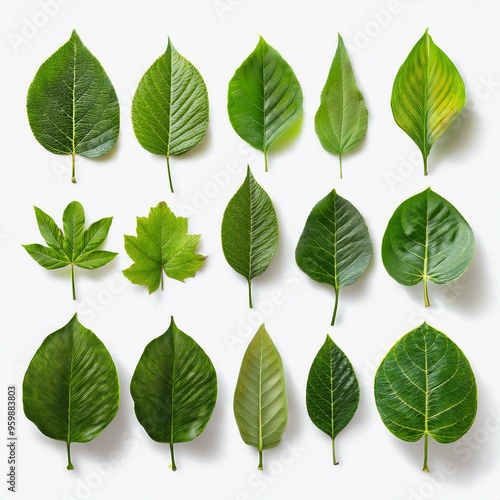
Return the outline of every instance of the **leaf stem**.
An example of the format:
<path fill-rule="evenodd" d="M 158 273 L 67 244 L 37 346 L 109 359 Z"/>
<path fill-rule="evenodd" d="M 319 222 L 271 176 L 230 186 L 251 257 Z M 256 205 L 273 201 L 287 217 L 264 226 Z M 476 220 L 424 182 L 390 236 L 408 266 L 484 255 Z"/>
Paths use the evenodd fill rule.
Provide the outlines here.
<path fill-rule="evenodd" d="M 175 461 L 174 452 L 174 445 L 172 441 L 170 444 L 171 462 L 171 469 L 172 471 L 176 471 L 177 469 Z"/>
<path fill-rule="evenodd" d="M 166 158 L 168 175 L 170 188 L 171 192 L 174 193 L 174 190 L 171 175 L 169 159 L 169 157 L 167 154 Z"/>
<path fill-rule="evenodd" d="M 73 183 L 77 183 L 76 176 L 75 162 L 75 158 L 76 154 L 74 153 L 72 153 L 72 175 L 71 182 Z"/>
<path fill-rule="evenodd" d="M 71 264 L 71 270 L 72 288 L 72 294 L 73 300 L 76 300 L 76 296 L 75 281 L 75 277 L 74 266 L 75 265 Z"/>
<path fill-rule="evenodd" d="M 251 280 L 248 280 L 248 292 L 249 308 L 253 308 L 252 295 Z"/>
<path fill-rule="evenodd" d="M 340 173 L 340 179 L 342 179 L 343 172 L 342 167 L 342 155 L 340 152 L 339 157 Z"/>
<path fill-rule="evenodd" d="M 430 472 L 428 465 L 428 436 L 427 431 L 424 435 L 424 458 L 423 467 L 422 471 L 426 472 Z"/>
<path fill-rule="evenodd" d="M 268 172 L 268 162 L 267 151 L 264 151 L 264 160 L 265 172 Z"/>
<path fill-rule="evenodd" d="M 423 154 L 424 170 L 424 176 L 427 176 L 428 174 L 428 156 L 427 156 Z"/>
<path fill-rule="evenodd" d="M 259 459 L 258 470 L 264 470 L 263 465 L 263 454 L 262 450 L 259 450 Z"/>
<path fill-rule="evenodd" d="M 339 464 L 340 463 L 336 460 L 335 447 L 334 438 L 332 438 L 332 454 L 333 464 L 334 466 Z"/>
<path fill-rule="evenodd" d="M 70 443 L 68 442 L 66 443 L 67 453 L 67 457 L 68 461 L 67 470 L 74 470 L 74 467 L 71 461 Z"/>
<path fill-rule="evenodd" d="M 334 326 L 337 312 L 338 307 L 339 295 L 339 289 L 337 286 L 335 289 L 335 301 L 333 314 L 331 324 L 331 326 Z"/>
<path fill-rule="evenodd" d="M 428 293 L 428 283 L 427 278 L 425 275 L 423 278 L 424 296 L 424 303 L 425 307 L 429 307 L 431 306 Z"/>
<path fill-rule="evenodd" d="M 163 273 L 163 269 L 162 267 L 161 276 L 161 291 L 165 290 L 164 289 L 164 280 Z"/>

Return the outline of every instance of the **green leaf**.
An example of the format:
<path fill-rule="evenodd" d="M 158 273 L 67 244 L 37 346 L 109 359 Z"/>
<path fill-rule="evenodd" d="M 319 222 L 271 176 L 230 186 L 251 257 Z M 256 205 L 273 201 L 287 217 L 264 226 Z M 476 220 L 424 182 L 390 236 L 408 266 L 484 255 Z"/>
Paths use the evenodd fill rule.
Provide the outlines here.
<path fill-rule="evenodd" d="M 207 89 L 204 80 L 198 71 L 190 62 L 177 52 L 169 38 L 166 52 L 155 61 L 141 79 L 133 99 L 131 112 L 134 131 L 137 139 L 143 148 L 154 154 L 166 156 L 170 188 L 173 193 L 169 157 L 185 153 L 201 142 L 207 132 L 209 120 L 209 106 Z"/>
<path fill-rule="evenodd" d="M 349 360 L 342 350 L 335 344 L 328 334 L 323 345 L 317 354 L 310 369 L 306 389 L 306 403 L 309 416 L 312 421 L 318 428 L 331 437 L 332 441 L 332 452 L 333 464 L 337 465 L 334 439 L 348 424 L 353 417 L 358 406 L 360 389 L 354 370 Z"/>
<path fill-rule="evenodd" d="M 267 44 L 261 36 L 255 49 L 236 71 L 229 84 L 228 93 L 228 110 L 229 118 L 234 129 L 239 136 L 255 148 L 263 151 L 266 171 L 268 170 L 267 156 L 270 146 L 303 114 L 302 104 L 303 100 L 301 87 L 291 67 L 274 48 Z"/>
<path fill-rule="evenodd" d="M 473 258 L 475 245 L 473 232 L 467 222 L 454 206 L 429 188 L 424 191 L 407 199 L 398 207 L 389 221 L 382 243 L 382 259 L 388 274 L 399 283 L 408 286 L 413 286 L 423 281 L 425 307 L 430 306 L 428 291 L 428 281 L 438 284 L 447 284 L 455 280 L 465 272 Z"/>
<path fill-rule="evenodd" d="M 63 215 L 63 226 L 64 232 L 60 229 L 52 218 L 37 207 L 34 207 L 38 225 L 41 235 L 49 246 L 45 247 L 39 244 L 22 245 L 34 260 L 46 269 L 51 270 L 71 266 L 72 292 L 73 300 L 76 300 L 75 276 L 74 270 L 75 266 L 85 269 L 95 269 L 103 266 L 115 258 L 118 253 L 106 251 L 95 251 L 105 240 L 112 222 L 112 217 L 104 218 L 93 223 L 85 230 L 85 216 L 83 207 L 78 201 L 73 201 L 65 209 Z"/>
<path fill-rule="evenodd" d="M 48 336 L 34 355 L 25 374 L 23 382 L 23 403 L 25 416 L 34 423 L 44 435 L 67 443 L 68 471 L 73 469 L 70 452 L 70 444 L 74 442 L 84 443 L 93 440 L 114 419 L 119 406 L 119 380 L 115 365 L 107 349 L 94 333 L 80 324 L 75 314 L 68 324 Z"/>
<path fill-rule="evenodd" d="M 97 157 L 106 153 L 115 145 L 119 131 L 119 105 L 116 93 L 108 77 L 100 63 L 82 42 L 74 30 L 69 40 L 42 64 L 29 88 L 27 98 L 27 110 L 30 127 L 36 139 L 44 148 L 53 153 L 72 156 L 72 182 L 76 182 L 75 169 L 75 156 Z"/>
<path fill-rule="evenodd" d="M 137 418 L 153 441 L 170 444 L 172 462 L 171 467 L 175 472 L 174 443 L 187 442 L 193 440 L 202 433 L 208 423 L 216 403 L 217 395 L 217 379 L 214 367 L 210 359 L 200 346 L 189 336 L 177 328 L 172 317 L 168 330 L 161 336 L 153 340 L 146 346 L 133 375 L 130 388 Z"/>
<path fill-rule="evenodd" d="M 366 134 L 367 129 L 368 115 L 366 104 L 362 94 L 357 86 L 351 63 L 342 38 L 339 33 L 337 50 L 330 69 L 326 83 L 321 94 L 320 106 L 315 117 L 315 130 L 323 148 L 328 152 L 339 156 L 340 170 L 340 178 L 342 178 L 342 158 L 343 154 L 357 147 Z"/>
<path fill-rule="evenodd" d="M 383 360 L 375 375 L 375 401 L 384 425 L 397 437 L 407 442 L 416 442 L 424 435 L 424 459 L 423 470 L 428 471 L 428 436 L 440 443 L 450 443 L 456 441 L 468 431 L 475 418 L 477 407 L 477 388 L 473 372 L 467 359 L 458 346 L 443 333 L 424 323 L 421 326 L 411 331 L 400 339 L 391 349 Z"/>
<path fill-rule="evenodd" d="M 315 281 L 328 284 L 334 287 L 336 296 L 334 310 L 331 325 L 335 324 L 340 288 L 354 283 L 366 269 L 372 257 L 372 246 L 367 226 L 361 214 L 351 203 L 337 194 L 333 189 L 329 194 L 314 206 L 308 218 L 296 248 L 295 257 L 299 268 Z"/>
<path fill-rule="evenodd" d="M 205 256 L 194 253 L 201 235 L 187 235 L 188 223 L 187 218 L 176 217 L 165 202 L 161 202 L 155 207 L 150 209 L 148 217 L 137 217 L 137 236 L 125 235 L 125 250 L 135 263 L 122 273 L 134 284 L 147 286 L 150 294 L 156 291 L 160 285 L 163 291 L 163 270 L 167 277 L 181 281 L 194 276 L 203 263 Z"/>
<path fill-rule="evenodd" d="M 279 231 L 276 213 L 271 199 L 261 186 L 257 183 L 248 166 L 245 181 L 230 201 L 224 213 L 221 231 L 222 246 L 225 258 L 232 268 L 248 280 L 249 307 L 252 307 L 251 280 L 255 277 L 261 275 L 269 266 L 276 253 L 279 239 Z"/>
<path fill-rule="evenodd" d="M 279 444 L 287 423 L 288 409 L 283 364 L 279 353 L 266 330 L 263 324 L 258 330 L 248 346 L 243 358 L 234 395 L 234 413 L 241 437 L 245 443 L 258 449 L 259 455 L 259 462 L 258 469 L 263 471 L 263 450 L 275 447 Z"/>
<path fill-rule="evenodd" d="M 424 175 L 428 174 L 427 163 L 427 158 L 435 141 L 451 124 L 465 104 L 466 99 L 464 83 L 455 65 L 441 49 L 435 45 L 427 29 L 422 38 L 418 41 L 397 73 L 392 92 L 391 105 L 394 118 L 399 127 L 403 129 L 417 145 L 422 153 L 424 164 Z"/>

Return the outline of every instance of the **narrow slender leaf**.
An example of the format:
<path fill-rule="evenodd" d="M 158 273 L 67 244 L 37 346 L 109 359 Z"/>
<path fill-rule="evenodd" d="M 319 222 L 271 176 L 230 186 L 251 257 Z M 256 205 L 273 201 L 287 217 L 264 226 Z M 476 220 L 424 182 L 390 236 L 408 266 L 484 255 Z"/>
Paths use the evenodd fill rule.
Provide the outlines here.
<path fill-rule="evenodd" d="M 200 346 L 189 336 L 177 328 L 172 317 L 170 326 L 164 334 L 150 342 L 145 349 L 133 375 L 130 388 L 137 418 L 153 441 L 170 444 L 172 462 L 171 467 L 175 472 L 174 443 L 187 442 L 193 440 L 202 433 L 208 423 L 216 403 L 217 395 L 217 379 L 215 369 L 210 359 Z"/>
<path fill-rule="evenodd" d="M 68 470 L 73 469 L 70 452 L 70 444 L 74 442 L 84 443 L 93 440 L 114 419 L 119 406 L 119 381 L 115 365 L 107 349 L 94 333 L 80 324 L 75 314 L 68 324 L 48 336 L 37 351 L 30 363 L 23 380 L 23 404 L 26 417 L 34 423 L 45 436 L 66 442 L 68 459 Z"/>
<path fill-rule="evenodd" d="M 422 38 L 418 41 L 397 73 L 392 92 L 391 101 L 391 106 L 394 118 L 399 127 L 403 129 L 417 145 L 422 153 L 424 164 L 424 175 L 428 174 L 427 160 L 433 144 L 438 138 L 451 124 L 465 104 L 466 99 L 464 83 L 455 65 L 441 49 L 435 45 L 427 29 Z"/>
<path fill-rule="evenodd" d="M 472 425 L 475 418 L 477 407 L 477 387 L 472 369 L 466 357 L 456 344 L 443 333 L 424 323 L 421 326 L 411 331 L 400 339 L 391 349 L 383 360 L 377 371 L 375 378 L 375 401 L 384 425 L 397 437 L 407 442 L 415 442 L 424 437 L 424 457 L 423 470 L 428 471 L 428 436 L 440 443 L 451 443 L 462 437 Z"/>
<path fill-rule="evenodd" d="M 244 355 L 234 395 L 234 413 L 241 437 L 245 443 L 258 449 L 259 455 L 259 462 L 258 469 L 263 471 L 263 450 L 275 447 L 279 444 L 287 423 L 288 409 L 283 364 L 279 353 L 266 330 L 263 324 L 251 341 Z"/>
<path fill-rule="evenodd" d="M 329 194 L 314 206 L 308 218 L 296 248 L 295 257 L 299 268 L 315 281 L 328 284 L 334 287 L 336 296 L 334 310 L 331 325 L 335 324 L 340 288 L 352 284 L 360 277 L 367 267 L 372 257 L 372 246 L 367 226 L 361 214 L 351 203 L 337 194 L 333 189 Z"/>
<path fill-rule="evenodd" d="M 368 114 L 366 105 L 363 95 L 357 86 L 351 63 L 342 38 L 339 33 L 337 50 L 333 60 L 325 86 L 321 94 L 320 106 L 315 117 L 315 130 L 323 148 L 328 152 L 339 156 L 340 170 L 340 178 L 342 178 L 342 160 L 343 154 L 357 147 L 366 134 L 368 119 Z"/>

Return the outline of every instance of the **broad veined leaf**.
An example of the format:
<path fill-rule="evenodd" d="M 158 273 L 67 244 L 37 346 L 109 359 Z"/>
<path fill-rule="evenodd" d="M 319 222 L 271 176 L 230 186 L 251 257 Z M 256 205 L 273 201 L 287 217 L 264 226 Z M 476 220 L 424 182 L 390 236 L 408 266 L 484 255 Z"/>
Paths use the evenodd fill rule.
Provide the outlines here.
<path fill-rule="evenodd" d="M 255 148 L 263 151 L 266 172 L 268 168 L 267 154 L 270 147 L 301 115 L 303 111 L 302 106 L 303 99 L 301 87 L 292 69 L 282 56 L 261 37 L 255 49 L 236 71 L 229 84 L 228 93 L 228 110 L 229 118 L 234 129 L 239 136 Z"/>
<path fill-rule="evenodd" d="M 232 268 L 247 279 L 248 285 L 249 307 L 252 307 L 251 279 L 260 275 L 267 269 L 275 255 L 279 239 L 279 233 L 277 217 L 272 201 L 263 188 L 257 183 L 248 167 L 245 181 L 230 201 L 224 213 L 221 231 L 222 246 L 225 258 Z"/>
<path fill-rule="evenodd" d="M 214 367 L 210 359 L 201 347 L 189 336 L 177 328 L 173 318 L 168 330 L 161 336 L 153 340 L 146 346 L 133 375 L 130 388 L 137 418 L 153 441 L 170 444 L 172 470 L 176 470 L 174 451 L 174 443 L 187 442 L 193 440 L 202 433 L 208 423 L 216 403 L 217 395 L 217 379 Z"/>
<path fill-rule="evenodd" d="M 359 401 L 359 384 L 352 366 L 346 355 L 333 341 L 328 334 L 325 342 L 317 354 L 310 369 L 306 389 L 306 403 L 309 416 L 313 423 L 321 430 L 332 438 L 332 452 L 333 464 L 337 465 L 335 450 L 335 438 L 348 424 L 355 414 Z"/>
<path fill-rule="evenodd" d="M 148 217 L 137 217 L 137 236 L 125 235 L 125 250 L 135 263 L 122 273 L 134 284 L 147 286 L 150 294 L 156 291 L 160 287 L 163 291 L 163 272 L 169 277 L 183 282 L 186 278 L 193 277 L 204 261 L 205 257 L 195 252 L 201 235 L 187 235 L 188 225 L 188 218 L 176 217 L 165 202 L 161 202 L 155 207 L 151 208 Z"/>
<path fill-rule="evenodd" d="M 288 409 L 283 364 L 279 353 L 263 324 L 258 330 L 248 346 L 243 358 L 234 395 L 234 413 L 241 437 L 245 443 L 258 449 L 259 455 L 258 469 L 263 471 L 263 450 L 275 447 L 279 444 L 287 423 Z"/>
<path fill-rule="evenodd" d="M 372 246 L 367 226 L 361 214 L 351 203 L 337 194 L 335 190 L 331 192 L 314 206 L 306 222 L 295 252 L 296 261 L 300 269 L 306 273 L 311 279 L 321 283 L 326 283 L 334 287 L 336 296 L 331 324 L 334 325 L 337 312 L 340 288 L 351 284 L 358 280 L 367 267 L 372 257 Z"/>
<path fill-rule="evenodd" d="M 119 102 L 113 86 L 100 63 L 82 42 L 77 33 L 73 31 L 69 40 L 44 62 L 37 72 L 29 88 L 27 98 L 27 110 L 30 127 L 36 139 L 44 148 L 53 153 L 63 155 L 72 155 L 72 182 L 76 182 L 75 167 L 75 158 L 77 154 L 86 157 L 97 157 L 106 153 L 115 145 L 119 131 Z"/>
<path fill-rule="evenodd" d="M 68 324 L 46 337 L 29 364 L 23 380 L 23 403 L 25 416 L 34 423 L 44 435 L 66 443 L 68 463 L 67 470 L 73 470 L 69 445 L 74 442 L 85 443 L 95 438 L 115 418 L 119 405 L 119 380 L 115 365 L 107 349 L 94 333 L 80 324 L 75 314 Z"/>
<path fill-rule="evenodd" d="M 441 49 L 435 45 L 427 29 L 423 36 L 413 48 L 398 72 L 393 87 L 391 101 L 391 106 L 395 121 L 410 137 L 417 145 L 422 153 L 424 165 L 424 176 L 428 173 L 427 162 L 429 154 L 434 143 L 438 138 L 451 124 L 465 104 L 466 99 L 464 83 L 455 65 Z"/>
<path fill-rule="evenodd" d="M 198 71 L 188 60 L 178 53 L 169 39 L 166 52 L 158 58 L 142 77 L 133 99 L 131 112 L 134 131 L 137 139 L 143 148 L 154 154 L 166 156 L 168 174 L 171 192 L 174 191 L 171 175 L 169 157 L 183 154 L 201 142 L 207 132 L 209 120 L 209 106 L 207 89 L 204 80 Z"/>
<path fill-rule="evenodd" d="M 424 455 L 423 470 L 428 472 L 428 440 L 429 436 L 439 443 L 451 443 L 463 436 L 473 424 L 477 408 L 477 387 L 472 369 L 465 355 L 455 343 L 443 333 L 424 323 L 421 326 L 411 331 L 400 339 L 386 355 L 377 371 L 375 378 L 375 401 L 384 425 L 397 437 L 407 442 L 415 442 L 424 437 Z"/>
<path fill-rule="evenodd" d="M 357 86 L 351 63 L 342 38 L 339 33 L 337 50 L 333 60 L 326 83 L 321 94 L 320 106 L 315 117 L 315 130 L 323 148 L 328 152 L 339 156 L 340 170 L 340 178 L 342 178 L 342 158 L 343 154 L 357 147 L 366 134 L 368 119 L 368 114 L 366 105 L 363 95 Z"/>
<path fill-rule="evenodd" d="M 455 280 L 466 271 L 474 255 L 475 244 L 472 229 L 455 207 L 429 188 L 424 191 L 407 199 L 398 207 L 389 221 L 382 243 L 382 259 L 385 267 L 390 276 L 403 285 L 412 286 L 423 281 L 424 295 L 424 303 L 426 307 L 430 306 L 428 291 L 428 281 L 438 284 L 447 284 Z"/>
<path fill-rule="evenodd" d="M 83 207 L 78 201 L 73 201 L 66 208 L 63 214 L 63 223 L 64 233 L 50 216 L 38 208 L 34 207 L 39 230 L 48 247 L 38 244 L 23 245 L 32 258 L 45 268 L 51 270 L 71 266 L 72 294 L 76 301 L 75 277 L 74 266 L 86 269 L 97 269 L 108 263 L 116 257 L 117 253 L 101 250 L 97 250 L 107 237 L 113 218 L 109 217 L 98 220 L 85 229 L 85 216 Z"/>

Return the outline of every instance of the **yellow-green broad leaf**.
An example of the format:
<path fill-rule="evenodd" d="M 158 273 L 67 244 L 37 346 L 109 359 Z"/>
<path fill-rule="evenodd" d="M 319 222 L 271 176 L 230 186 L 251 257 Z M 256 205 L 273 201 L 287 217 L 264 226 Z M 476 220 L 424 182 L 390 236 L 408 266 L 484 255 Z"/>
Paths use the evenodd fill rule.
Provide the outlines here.
<path fill-rule="evenodd" d="M 402 337 L 391 349 L 380 364 L 375 377 L 375 401 L 383 423 L 397 437 L 408 442 L 417 442 L 424 436 L 424 453 L 423 470 L 428 472 L 428 442 L 429 436 L 439 443 L 451 443 L 461 438 L 470 428 L 474 421 L 477 409 L 477 389 L 474 374 L 467 358 L 457 345 L 447 336 L 426 323 L 423 324 Z"/>
<path fill-rule="evenodd" d="M 428 157 L 434 143 L 445 131 L 451 124 L 465 104 L 466 98 L 464 83 L 455 65 L 449 58 L 433 41 L 427 29 L 422 38 L 418 41 L 397 73 L 392 92 L 391 101 L 391 106 L 394 118 L 399 127 L 403 129 L 417 145 L 422 153 L 424 165 L 424 176 L 428 173 Z"/>
<path fill-rule="evenodd" d="M 23 382 L 23 403 L 25 416 L 34 423 L 44 435 L 66 443 L 68 463 L 67 469 L 72 471 L 73 467 L 69 445 L 74 442 L 85 443 L 90 441 L 100 434 L 116 415 L 119 405 L 119 381 L 115 365 L 107 349 L 94 333 L 80 324 L 75 314 L 68 324 L 46 337 L 32 359 L 25 374 Z"/>
<path fill-rule="evenodd" d="M 241 437 L 246 444 L 257 448 L 259 455 L 258 469 L 263 471 L 263 450 L 275 447 L 279 444 L 287 423 L 288 409 L 283 364 L 279 353 L 263 324 L 258 330 L 248 346 L 243 358 L 234 396 L 234 413 Z"/>

